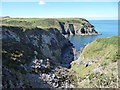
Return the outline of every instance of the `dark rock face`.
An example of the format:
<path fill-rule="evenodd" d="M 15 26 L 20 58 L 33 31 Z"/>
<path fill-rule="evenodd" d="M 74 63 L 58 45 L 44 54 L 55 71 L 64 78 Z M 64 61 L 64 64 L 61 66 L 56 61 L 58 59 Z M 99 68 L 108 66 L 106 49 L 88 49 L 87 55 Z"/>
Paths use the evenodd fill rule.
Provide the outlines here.
<path fill-rule="evenodd" d="M 59 24 L 62 30 L 62 34 L 67 34 L 65 30 L 64 24 L 66 23 L 63 22 L 59 22 Z"/>
<path fill-rule="evenodd" d="M 85 34 L 85 29 L 83 27 L 81 30 L 81 33 Z"/>
<path fill-rule="evenodd" d="M 58 30 L 54 28 L 50 28 L 45 30 L 39 28 L 35 28 L 31 29 L 28 28 L 24 30 L 24 29 L 20 27 L 6 26 L 2 26 L 2 28 L 0 28 L 2 31 L 2 44 L 3 48 L 2 49 L 3 65 L 2 69 L 3 75 L 3 88 L 42 88 L 50 88 L 54 86 L 54 85 L 47 82 L 49 80 L 44 81 L 42 77 L 41 79 L 41 75 L 47 74 L 49 77 L 49 73 L 55 73 L 53 70 L 58 67 L 63 65 L 61 65 L 63 55 L 62 57 L 62 55 L 67 48 L 73 48 L 73 46 L 68 39 L 65 38 Z M 71 57 L 73 57 L 73 53 L 71 53 Z M 73 49 L 69 49 L 72 50 L 69 52 L 73 52 Z M 74 59 L 68 58 L 72 61 Z"/>
<path fill-rule="evenodd" d="M 75 31 L 74 26 L 73 24 L 69 24 L 69 31 L 72 32 L 73 35 L 75 35 Z"/>
<path fill-rule="evenodd" d="M 85 24 L 83 24 L 83 27 L 79 26 L 79 24 L 73 24 L 75 23 L 71 24 L 67 22 L 59 22 L 60 28 L 61 26 L 62 32 L 61 33 L 65 35 L 100 35 L 100 33 L 99 33 L 95 30 L 93 25 L 92 25 L 88 22 Z"/>
<path fill-rule="evenodd" d="M 2 78 L 2 85 L 3 87 L 1 88 L 30 88 L 31 86 L 28 81 L 24 78 L 24 74 L 22 74 L 19 72 L 17 72 L 13 69 L 11 69 L 7 67 L 3 66 L 2 71 L 2 75 L 4 75 Z"/>
<path fill-rule="evenodd" d="M 12 44 L 13 46 L 15 42 L 16 46 L 18 43 L 31 48 L 33 49 L 32 52 L 32 54 L 34 50 L 35 51 L 42 56 L 46 57 L 59 62 L 61 59 L 61 51 L 62 53 L 61 49 L 65 47 L 73 45 L 69 42 L 69 40 L 65 38 L 65 37 L 61 35 L 59 31 L 56 29 L 52 29 L 52 28 L 47 31 L 37 28 L 30 30 L 22 31 L 22 29 L 17 27 L 2 27 L 3 31 L 3 36 L 2 34 L 3 40 L 3 49 L 5 45 L 7 47 L 8 47 L 8 43 L 12 48 Z M 7 45 L 4 44 L 7 43 Z"/>

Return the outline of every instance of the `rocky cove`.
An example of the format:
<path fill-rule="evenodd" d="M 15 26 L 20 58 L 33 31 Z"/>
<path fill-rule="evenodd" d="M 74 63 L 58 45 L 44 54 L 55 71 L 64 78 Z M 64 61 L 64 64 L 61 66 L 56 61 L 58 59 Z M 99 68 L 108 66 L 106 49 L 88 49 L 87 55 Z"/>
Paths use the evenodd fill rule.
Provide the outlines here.
<path fill-rule="evenodd" d="M 77 86 L 76 76 L 74 76 L 74 71 L 69 71 L 69 69 L 67 69 L 71 67 L 71 62 L 77 59 L 80 53 L 81 52 L 77 52 L 73 45 L 69 40 L 70 39 L 65 38 L 65 35 L 99 35 L 99 33 L 94 30 L 94 26 L 89 23 L 83 19 L 83 21 L 86 23 L 82 24 L 85 28 L 80 28 L 79 25 L 64 22 L 60 22 L 58 23 L 60 27 L 58 30 L 58 28 L 39 28 L 38 26 L 34 28 L 25 27 L 9 25 L 3 25 L 0 29 L 2 32 L 2 47 L 3 67 L 2 65 L 3 78 L 2 82 L 3 88 L 73 88 Z M 61 27 L 62 30 L 60 30 Z"/>
<path fill-rule="evenodd" d="M 19 27 L 7 26 L 2 26 L 2 30 L 3 54 L 3 87 L 6 88 L 19 88 L 19 87 L 23 88 L 27 87 L 24 85 L 29 84 L 26 82 L 29 82 L 31 86 L 31 87 L 36 88 L 55 87 L 59 87 L 55 85 L 54 84 L 55 84 L 60 81 L 56 77 L 57 81 L 54 81 L 56 76 L 55 72 L 58 67 L 70 67 L 70 62 L 74 60 L 73 46 L 68 39 L 65 38 L 57 29 L 51 28 L 45 31 L 45 30 L 37 28 L 32 29 L 24 31 L 23 30 L 23 29 Z M 54 80 L 50 83 L 53 84 L 51 87 L 49 84 L 46 83 L 50 82 L 46 80 Z M 67 52 L 68 56 L 63 56 L 66 52 L 66 48 L 68 50 Z M 65 74 L 69 72 L 67 71 L 65 72 L 62 73 Z M 60 86 L 65 85 L 63 84 L 68 82 L 66 82 L 62 82 L 64 83 Z M 44 82 L 46 82 L 45 86 L 44 83 Z M 53 78 L 51 77 L 53 74 Z M 42 78 L 43 76 L 44 78 L 44 79 Z M 47 79 L 50 78 L 52 78 L 51 79 Z M 25 82 L 22 81 L 26 80 L 25 81 Z M 65 60 L 67 59 L 68 61 Z M 62 60 L 63 58 L 63 62 Z"/>

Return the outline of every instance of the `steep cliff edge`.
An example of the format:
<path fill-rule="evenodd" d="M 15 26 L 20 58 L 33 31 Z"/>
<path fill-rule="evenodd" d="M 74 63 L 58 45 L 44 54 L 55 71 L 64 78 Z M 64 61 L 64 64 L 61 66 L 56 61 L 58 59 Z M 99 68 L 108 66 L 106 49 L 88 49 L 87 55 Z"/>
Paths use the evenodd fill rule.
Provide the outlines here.
<path fill-rule="evenodd" d="M 25 26 L 30 27 L 30 26 L 34 27 L 47 28 L 57 28 L 62 34 L 67 35 L 99 35 L 101 34 L 96 31 L 94 26 L 90 24 L 90 22 L 85 19 L 79 18 L 53 18 L 55 19 L 51 18 L 3 18 L 2 21 L 3 24 L 6 24 L 20 26 Z"/>
<path fill-rule="evenodd" d="M 101 35 L 101 33 L 99 33 L 96 31 L 94 26 L 89 23 L 88 21 L 82 20 L 81 22 L 77 22 L 77 19 L 76 22 L 65 21 L 63 22 L 59 22 L 60 26 L 62 30 L 62 34 L 67 35 Z"/>
<path fill-rule="evenodd" d="M 66 68 L 70 68 L 70 64 L 74 59 L 74 50 L 73 46 L 68 39 L 65 38 L 64 35 L 100 35 L 94 30 L 94 26 L 90 24 L 87 20 L 78 18 L 77 19 L 73 19 L 67 18 L 68 19 L 63 18 L 55 19 L 50 19 L 30 18 L 3 18 L 2 21 L 2 27 L 0 27 L 0 30 L 2 30 L 2 47 L 3 45 L 2 52 L 2 62 L 3 60 L 2 73 L 3 77 L 2 81 L 3 88 L 72 88 L 77 87 L 77 79 L 76 75 L 73 75 L 77 72 L 75 70 L 71 71 L 71 69 Z"/>
<path fill-rule="evenodd" d="M 44 29 L 38 28 L 30 28 L 13 26 L 9 26 L 3 25 L 4 26 L 0 27 L 0 30 L 2 30 L 2 59 L 3 63 L 2 67 L 3 77 L 3 88 L 27 88 L 25 87 L 32 88 L 50 88 L 55 87 L 54 83 L 55 84 L 59 82 L 59 80 L 57 79 L 58 81 L 54 81 L 55 79 L 51 77 L 52 75 L 54 76 L 57 74 L 54 74 L 56 70 L 56 68 L 60 67 L 62 62 L 62 54 L 63 54 L 65 49 L 70 48 L 70 52 L 74 52 L 73 51 L 73 46 L 68 39 L 67 39 L 55 28 Z M 47 77 L 47 81 L 44 77 L 46 77 L 46 76 L 52 79 L 49 80 L 53 80 L 53 82 L 52 84 L 48 83 L 49 79 Z M 71 53 L 71 57 L 75 56 L 73 54 L 73 53 Z M 64 83 L 60 85 L 64 85 Z M 67 75 L 68 76 L 71 74 Z M 50 75 L 49 73 L 50 71 Z"/>

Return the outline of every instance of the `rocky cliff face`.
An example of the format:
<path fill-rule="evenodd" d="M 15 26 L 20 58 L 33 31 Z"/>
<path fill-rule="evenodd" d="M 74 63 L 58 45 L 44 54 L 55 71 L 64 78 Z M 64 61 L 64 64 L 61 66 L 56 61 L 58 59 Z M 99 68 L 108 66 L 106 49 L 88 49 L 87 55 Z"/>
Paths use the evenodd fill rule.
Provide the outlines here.
<path fill-rule="evenodd" d="M 77 23 L 59 22 L 59 24 L 62 30 L 62 32 L 61 33 L 65 35 L 100 35 L 100 33 L 99 33 L 95 29 L 93 25 L 91 25 L 90 23 L 86 21 L 85 25 L 84 23 L 81 23 L 81 25 L 80 24 L 76 24 Z M 82 25 L 82 26 L 81 26 Z"/>
<path fill-rule="evenodd" d="M 83 19 L 31 19 L 16 19 L 8 18 L 2 20 L 3 24 L 6 24 L 1 26 L 0 29 L 2 32 L 2 63 L 3 61 L 2 70 L 3 74 L 2 72 L 3 77 L 2 81 L 3 88 L 72 88 L 76 87 L 76 77 L 74 74 L 75 72 L 65 68 L 64 67 L 70 68 L 70 64 L 74 59 L 75 50 L 74 50 L 73 46 L 68 39 L 65 38 L 64 35 L 96 35 L 100 34 L 98 33 L 94 30 L 94 26 L 91 25 L 87 20 Z"/>
<path fill-rule="evenodd" d="M 50 27 L 48 28 L 52 27 L 53 29 L 53 27 L 58 29 L 62 34 L 67 35 L 98 35 L 101 34 L 96 31 L 94 26 L 90 24 L 90 22 L 85 19 L 79 18 L 53 18 L 55 19 L 51 18 L 47 18 L 45 19 L 35 18 L 37 19 L 33 18 L 11 18 L 5 19 L 7 18 L 3 18 L 2 22 L 3 24 L 7 24 L 19 26 L 24 26 L 31 27 L 29 26 L 36 27 L 46 28 Z"/>
<path fill-rule="evenodd" d="M 57 29 L 53 28 L 45 29 L 45 30 L 38 28 L 31 28 L 33 29 L 19 27 L 9 26 L 3 26 L 0 28 L 2 31 L 2 44 L 3 48 L 2 49 L 3 65 L 2 69 L 3 75 L 3 88 L 27 88 L 25 87 L 31 88 L 29 87 L 38 88 L 43 88 L 50 87 L 48 88 L 55 87 L 55 85 L 53 84 L 57 84 L 56 88 L 58 85 L 59 80 L 58 79 L 62 77 L 60 77 L 58 78 L 57 74 L 55 74 L 56 68 L 61 66 L 62 60 L 63 59 L 62 56 L 64 52 L 65 49 L 70 48 L 72 49 L 70 49 L 69 49 L 71 53 L 71 57 L 73 57 L 73 52 L 72 54 L 73 47 L 69 40 L 64 37 Z M 64 85 L 65 81 L 64 83 L 65 80 L 63 80 L 63 84 L 60 85 Z M 55 80 L 55 76 L 56 76 L 57 81 L 54 81 Z M 52 81 L 54 82 L 49 81 L 49 79 L 54 80 Z M 51 76 L 53 75 L 54 77 L 52 78 Z M 69 58 L 72 59 L 73 61 L 73 58 Z M 49 83 L 47 82 L 48 80 L 49 82 Z"/>

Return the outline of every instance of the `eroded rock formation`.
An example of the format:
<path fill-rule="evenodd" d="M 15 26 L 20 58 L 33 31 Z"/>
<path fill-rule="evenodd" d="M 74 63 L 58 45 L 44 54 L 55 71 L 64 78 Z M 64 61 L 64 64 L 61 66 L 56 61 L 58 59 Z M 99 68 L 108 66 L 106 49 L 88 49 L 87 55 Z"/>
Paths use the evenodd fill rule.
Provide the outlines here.
<path fill-rule="evenodd" d="M 65 35 L 99 35 L 102 33 L 98 33 L 95 29 L 95 27 L 88 22 L 85 24 L 82 25 L 84 26 L 80 26 L 80 24 L 71 23 L 65 22 L 59 22 L 60 28 L 61 26 L 62 32 L 61 33 Z"/>
<path fill-rule="evenodd" d="M 32 29 L 19 27 L 9 26 L 2 26 L 2 28 L 0 28 L 2 31 L 2 47 L 3 45 L 2 51 L 3 67 L 2 65 L 3 78 L 2 82 L 3 88 L 47 88 L 64 87 L 68 87 L 71 85 L 72 88 L 73 86 L 70 82 L 66 81 L 68 79 L 60 75 L 59 77 L 57 73 L 56 74 L 56 70 L 57 68 L 63 66 L 61 67 L 69 67 L 68 64 L 73 60 L 74 56 L 72 52 L 73 52 L 73 46 L 68 39 L 65 38 L 57 29 L 53 28 L 46 29 L 46 30 L 38 28 L 30 28 Z M 66 61 L 66 65 L 62 65 L 62 58 L 64 54 L 64 49 L 65 51 L 68 47 L 70 49 L 67 51 L 71 52 L 71 58 L 70 56 L 66 59 L 71 60 L 67 63 Z M 70 77 L 69 75 L 69 71 L 68 71 L 65 73 L 66 77 Z M 62 81 L 61 81 L 58 79 L 62 79 Z M 54 74 L 54 77 L 50 77 L 53 76 Z M 63 69 L 64 72 L 64 68 Z"/>
<path fill-rule="evenodd" d="M 28 19 L 27 22 L 25 18 L 14 18 L 16 19 L 12 18 L 3 18 L 2 23 L 6 25 L 11 25 L 20 26 L 33 27 L 48 28 L 56 28 L 64 35 L 97 35 L 101 34 L 96 31 L 94 26 L 90 24 L 90 22 L 85 19 L 79 18 L 51 18 L 39 19 L 41 18 L 34 19 L 33 17 L 32 21 Z"/>
<path fill-rule="evenodd" d="M 62 20 L 46 19 L 48 20 L 40 21 L 42 20 L 35 21 L 31 23 L 32 22 L 20 21 L 12 21 L 12 25 L 9 21 L 5 21 L 3 26 L 0 29 L 2 32 L 2 47 L 3 45 L 2 52 L 2 59 L 3 63 L 2 70 L 2 77 L 3 77 L 2 81 L 3 88 L 71 88 L 76 87 L 76 76 L 74 76 L 74 72 L 70 71 L 65 67 L 70 68 L 70 63 L 74 60 L 75 56 L 74 57 L 75 52 L 73 46 L 68 39 L 65 38 L 64 35 L 96 35 L 100 34 L 96 32 L 93 25 L 91 25 L 88 21 L 84 19 L 72 20 L 68 19 Z M 39 28 L 40 26 L 44 26 L 45 27 L 44 29 Z M 46 23 L 45 24 L 45 25 L 41 23 L 42 22 Z M 52 28 L 46 28 L 47 27 L 48 27 L 51 26 Z M 53 26 L 55 20 L 56 24 L 54 25 Z M 35 24 L 34 26 L 35 22 L 37 23 L 36 26 Z M 58 28 L 53 28 L 55 26 Z M 15 24 L 16 26 L 13 25 Z M 30 25 L 31 27 L 28 26 Z"/>

